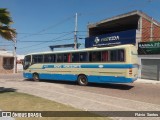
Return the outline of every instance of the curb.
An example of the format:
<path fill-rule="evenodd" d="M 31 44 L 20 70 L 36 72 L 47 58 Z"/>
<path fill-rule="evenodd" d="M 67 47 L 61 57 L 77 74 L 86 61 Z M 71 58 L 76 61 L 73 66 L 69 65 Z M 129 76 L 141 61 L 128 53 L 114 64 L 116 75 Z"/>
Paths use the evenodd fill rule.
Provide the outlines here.
<path fill-rule="evenodd" d="M 160 81 L 152 80 L 143 79 L 139 79 L 134 82 L 139 83 L 154 84 L 160 84 Z"/>

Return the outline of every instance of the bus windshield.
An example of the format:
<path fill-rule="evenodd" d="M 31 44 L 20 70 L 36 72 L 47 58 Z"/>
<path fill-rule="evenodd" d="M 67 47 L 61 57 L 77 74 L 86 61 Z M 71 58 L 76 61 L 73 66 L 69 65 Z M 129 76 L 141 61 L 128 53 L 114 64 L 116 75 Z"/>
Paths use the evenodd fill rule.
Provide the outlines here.
<path fill-rule="evenodd" d="M 27 56 L 25 56 L 23 64 L 23 68 L 26 69 L 31 65 L 31 56 L 29 55 Z"/>

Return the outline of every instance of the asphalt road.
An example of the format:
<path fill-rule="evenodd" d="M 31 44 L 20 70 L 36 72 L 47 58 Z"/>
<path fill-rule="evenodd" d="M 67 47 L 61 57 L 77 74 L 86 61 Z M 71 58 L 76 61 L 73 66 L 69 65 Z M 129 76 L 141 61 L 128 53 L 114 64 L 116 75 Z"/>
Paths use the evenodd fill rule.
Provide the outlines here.
<path fill-rule="evenodd" d="M 24 79 L 22 75 L 22 74 L 10 74 L 6 75 L 0 75 L 0 91 L 16 91 L 30 94 L 45 98 L 51 100 L 78 108 L 83 110 L 94 111 L 160 111 L 160 84 L 149 84 L 136 82 L 131 84 L 91 84 L 88 86 L 80 86 L 73 82 L 69 82 L 47 81 L 35 82 L 33 81 Z M 144 120 L 142 119 L 149 120 L 158 120 L 159 118 L 144 117 L 140 118 L 134 117 L 135 118 L 131 118 L 131 120 L 138 120 L 136 119 Z M 130 120 L 130 118 L 128 117 L 118 118 L 117 116 L 118 119 L 125 120 Z"/>

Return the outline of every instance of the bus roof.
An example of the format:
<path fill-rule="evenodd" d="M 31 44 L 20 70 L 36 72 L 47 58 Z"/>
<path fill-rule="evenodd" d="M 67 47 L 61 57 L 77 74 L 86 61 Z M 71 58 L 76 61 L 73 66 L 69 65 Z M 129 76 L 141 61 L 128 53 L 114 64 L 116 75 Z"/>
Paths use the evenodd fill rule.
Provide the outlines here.
<path fill-rule="evenodd" d="M 82 49 L 74 50 L 59 51 L 51 51 L 41 52 L 37 52 L 28 54 L 26 55 L 31 55 L 46 54 L 51 54 L 66 53 L 70 53 L 71 51 L 71 53 L 75 52 L 79 52 L 92 51 L 106 50 L 115 49 L 120 49 L 128 47 L 132 47 L 134 46 L 130 44 L 128 45 L 123 45 L 108 47 L 95 47 Z"/>

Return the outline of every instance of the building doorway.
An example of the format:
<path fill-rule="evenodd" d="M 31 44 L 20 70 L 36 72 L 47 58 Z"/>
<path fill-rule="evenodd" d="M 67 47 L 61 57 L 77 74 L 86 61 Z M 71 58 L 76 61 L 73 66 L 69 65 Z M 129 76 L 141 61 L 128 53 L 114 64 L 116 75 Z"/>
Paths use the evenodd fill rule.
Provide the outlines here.
<path fill-rule="evenodd" d="M 156 80 L 160 80 L 160 60 L 158 59 L 141 59 L 141 63 L 142 67 L 141 72 L 141 78 L 144 79 Z"/>

